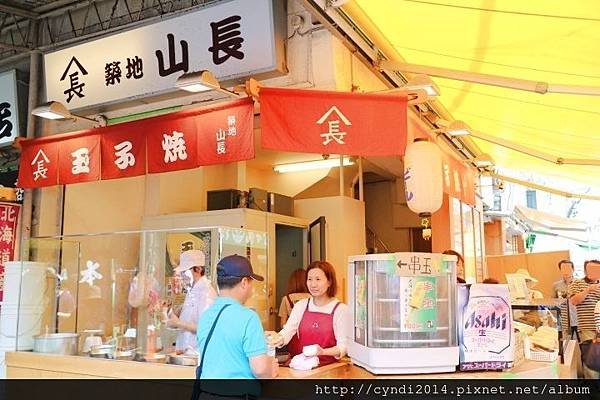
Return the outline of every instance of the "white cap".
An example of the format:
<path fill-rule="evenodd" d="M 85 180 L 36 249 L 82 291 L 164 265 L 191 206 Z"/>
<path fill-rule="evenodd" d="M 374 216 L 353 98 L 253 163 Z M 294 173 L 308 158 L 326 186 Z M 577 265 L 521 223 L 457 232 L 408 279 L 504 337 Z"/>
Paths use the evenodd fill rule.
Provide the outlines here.
<path fill-rule="evenodd" d="M 175 272 L 183 272 L 195 266 L 203 267 L 206 266 L 205 257 L 204 251 L 196 250 L 189 250 L 181 253 L 179 266 L 174 269 Z"/>
<path fill-rule="evenodd" d="M 533 281 L 531 282 L 537 283 L 538 281 L 536 278 L 532 277 L 527 269 L 521 268 L 516 271 L 515 274 L 520 275 L 526 280 Z"/>

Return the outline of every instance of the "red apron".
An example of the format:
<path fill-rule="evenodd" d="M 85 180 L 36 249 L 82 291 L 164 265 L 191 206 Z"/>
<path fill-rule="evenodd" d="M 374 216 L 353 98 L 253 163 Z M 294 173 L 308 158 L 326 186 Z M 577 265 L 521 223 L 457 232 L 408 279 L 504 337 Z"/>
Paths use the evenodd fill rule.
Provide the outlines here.
<path fill-rule="evenodd" d="M 297 334 L 293 336 L 287 346 L 289 352 L 291 357 L 296 355 L 302 353 L 303 347 L 310 345 L 317 344 L 324 349 L 336 346 L 337 343 L 334 332 L 334 323 L 333 321 L 335 312 L 340 303 L 336 304 L 331 313 L 311 312 L 308 308 L 311 299 L 309 299 L 301 321 L 298 327 Z M 334 356 L 319 356 L 320 366 L 339 361 Z"/>

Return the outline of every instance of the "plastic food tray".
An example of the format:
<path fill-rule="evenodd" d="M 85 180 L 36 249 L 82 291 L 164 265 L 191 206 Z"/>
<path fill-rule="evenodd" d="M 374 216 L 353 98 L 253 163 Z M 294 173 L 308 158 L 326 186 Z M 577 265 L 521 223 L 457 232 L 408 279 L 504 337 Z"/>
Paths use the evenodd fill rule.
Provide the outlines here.
<path fill-rule="evenodd" d="M 558 348 L 552 352 L 541 351 L 537 351 L 531 350 L 531 343 L 528 337 L 525 341 L 525 358 L 529 360 L 535 361 L 548 362 L 553 362 L 557 360 L 559 353 Z"/>

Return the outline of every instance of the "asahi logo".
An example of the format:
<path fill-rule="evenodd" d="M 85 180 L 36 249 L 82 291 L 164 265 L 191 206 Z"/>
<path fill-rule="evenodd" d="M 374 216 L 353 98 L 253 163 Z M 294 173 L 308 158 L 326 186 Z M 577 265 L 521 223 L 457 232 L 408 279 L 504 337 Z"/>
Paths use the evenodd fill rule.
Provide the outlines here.
<path fill-rule="evenodd" d="M 479 314 L 472 312 L 465 323 L 464 328 L 467 329 L 472 328 L 476 329 L 481 328 L 491 329 L 506 330 L 507 328 L 507 314 L 505 313 L 498 317 L 496 316 L 496 312 L 492 312 L 492 314 L 487 316 Z"/>
<path fill-rule="evenodd" d="M 507 285 L 473 285 L 470 289 L 467 305 L 463 308 L 463 314 L 460 337 L 461 345 L 464 354 L 461 353 L 461 365 L 470 362 L 513 362 L 513 357 L 511 349 L 512 337 L 512 320 L 508 289 Z"/>

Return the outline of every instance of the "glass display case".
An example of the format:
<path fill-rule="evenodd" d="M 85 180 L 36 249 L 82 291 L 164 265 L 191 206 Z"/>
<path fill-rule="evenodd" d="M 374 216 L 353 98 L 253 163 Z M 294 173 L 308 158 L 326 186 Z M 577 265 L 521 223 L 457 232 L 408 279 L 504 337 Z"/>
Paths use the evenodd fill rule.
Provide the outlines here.
<path fill-rule="evenodd" d="M 174 351 L 175 339 L 179 331 L 167 327 L 164 322 L 164 310 L 170 308 L 176 311 L 181 307 L 192 283 L 183 276 L 175 276 L 174 269 L 178 264 L 181 252 L 192 249 L 203 250 L 210 265 L 205 274 L 216 288 L 216 264 L 222 257 L 235 254 L 247 257 L 251 262 L 255 272 L 267 278 L 267 264 L 268 246 L 266 233 L 227 227 L 208 227 L 203 228 L 168 230 L 152 230 L 106 234 L 31 239 L 22 246 L 22 259 L 27 261 L 10 263 L 7 268 L 7 279 L 14 290 L 5 292 L 5 303 L 14 302 L 14 309 L 6 310 L 3 304 L 0 316 L 3 329 L 0 336 L 0 343 L 5 349 L 30 350 L 53 353 L 89 355 L 101 357 L 145 361 L 161 361 L 166 359 L 165 355 Z M 252 297 L 246 305 L 256 311 L 265 324 L 268 318 L 267 287 L 266 278 L 264 282 L 253 281 L 256 286 Z M 16 321 L 11 324 L 5 323 L 10 319 Z"/>
<path fill-rule="evenodd" d="M 568 313 L 562 315 L 566 310 L 567 299 L 557 299 L 550 298 L 546 299 L 520 300 L 512 300 L 511 305 L 512 313 L 515 329 L 527 335 L 527 341 L 525 345 L 526 358 L 538 361 L 553 361 L 560 357 L 560 362 L 564 364 L 564 339 L 569 337 L 563 333 L 563 328 L 568 328 L 570 324 Z"/>
<path fill-rule="evenodd" d="M 394 253 L 349 257 L 348 288 L 354 324 L 353 335 L 348 352 L 354 362 L 374 373 L 421 373 L 454 371 L 458 361 L 458 352 L 456 332 L 456 257 L 429 253 Z"/>

